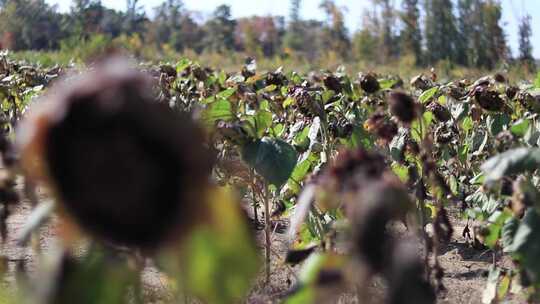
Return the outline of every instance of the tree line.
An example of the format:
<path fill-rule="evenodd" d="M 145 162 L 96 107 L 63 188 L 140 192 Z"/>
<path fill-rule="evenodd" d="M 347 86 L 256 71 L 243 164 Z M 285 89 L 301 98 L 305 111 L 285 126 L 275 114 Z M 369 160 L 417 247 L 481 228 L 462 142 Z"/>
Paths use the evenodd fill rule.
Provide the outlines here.
<path fill-rule="evenodd" d="M 141 46 L 152 46 L 159 50 L 166 48 L 179 52 L 189 50 L 199 53 L 205 52 L 223 54 L 231 52 L 244 52 L 253 56 L 302 56 L 310 61 L 330 53 L 344 60 L 358 60 L 386 64 L 405 56 L 410 56 L 418 66 L 430 65 L 444 60 L 461 66 L 491 69 L 500 64 L 518 61 L 533 66 L 531 17 L 527 14 L 521 18 L 519 28 L 519 52 L 512 55 L 502 23 L 502 4 L 496 0 L 402 0 L 400 5 L 396 6 L 393 0 L 371 0 L 371 6 L 363 12 L 361 28 L 351 33 L 346 26 L 344 16 L 345 8 L 339 6 L 332 0 L 323 0 L 319 7 L 326 15 L 325 20 L 301 19 L 302 0 L 291 0 L 289 16 L 255 16 L 233 19 L 230 5 L 221 5 L 209 16 L 204 18 L 187 8 L 182 0 L 167 0 L 154 9 L 151 18 L 137 0 L 126 0 L 126 8 L 122 12 L 107 8 L 98 0 L 73 0 L 70 11 L 63 14 L 43 0 L 0 0 L 0 47 L 15 50 L 54 50 L 88 40 L 97 34 L 112 39 L 123 37 L 127 39 L 135 37 Z"/>

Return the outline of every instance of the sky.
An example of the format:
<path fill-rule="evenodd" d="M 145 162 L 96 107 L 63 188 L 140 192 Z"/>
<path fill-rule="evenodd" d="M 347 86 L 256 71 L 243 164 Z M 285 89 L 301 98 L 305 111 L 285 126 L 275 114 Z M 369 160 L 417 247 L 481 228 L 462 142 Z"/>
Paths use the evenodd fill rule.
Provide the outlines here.
<path fill-rule="evenodd" d="M 218 6 L 222 4 L 227 4 L 231 6 L 234 17 L 242 17 L 254 15 L 277 15 L 288 16 L 290 0 L 183 0 L 188 10 L 200 12 L 203 17 L 208 15 Z M 532 18 L 533 40 L 534 54 L 536 58 L 540 58 L 540 0 L 502 0 L 503 8 L 503 26 L 514 55 L 517 54 L 518 40 L 517 36 L 518 30 L 518 21 L 520 17 L 525 14 L 530 14 Z M 361 26 L 361 21 L 362 13 L 365 8 L 369 8 L 370 4 L 370 0 L 335 0 L 339 6 L 346 8 L 346 22 L 350 31 L 353 32 Z M 305 19 L 324 19 L 324 14 L 319 8 L 320 0 L 302 0 L 302 17 Z M 108 7 L 121 10 L 125 8 L 125 1 L 121 0 L 102 0 L 103 4 Z M 51 4 L 57 4 L 60 11 L 65 11 L 69 10 L 71 4 L 71 0 L 46 0 Z M 147 11 L 151 14 L 152 9 L 164 1 L 162 0 L 140 0 L 141 5 L 144 5 Z"/>

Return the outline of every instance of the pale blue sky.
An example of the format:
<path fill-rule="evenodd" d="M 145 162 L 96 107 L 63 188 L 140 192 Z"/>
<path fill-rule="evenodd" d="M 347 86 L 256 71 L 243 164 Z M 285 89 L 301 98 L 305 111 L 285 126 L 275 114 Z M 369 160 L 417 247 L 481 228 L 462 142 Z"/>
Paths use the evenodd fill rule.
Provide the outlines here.
<path fill-rule="evenodd" d="M 203 17 L 211 13 L 219 4 L 227 4 L 231 5 L 234 17 L 238 17 L 254 15 L 288 15 L 289 6 L 290 0 L 183 0 L 188 9 L 200 12 Z M 540 58 L 540 0 L 502 0 L 504 16 L 503 17 L 504 27 L 514 54 L 517 54 L 517 20 L 523 14 L 528 13 L 533 17 L 532 21 L 534 53 L 536 58 Z M 370 1 L 366 0 L 336 0 L 337 4 L 347 8 L 346 17 L 348 27 L 351 32 L 360 27 L 363 9 L 369 6 Z M 318 7 L 322 0 L 303 0 L 302 17 L 306 18 L 323 19 L 323 14 Z M 103 4 L 109 7 L 117 9 L 125 9 L 125 1 L 121 0 L 102 0 Z M 58 4 L 59 9 L 62 11 L 68 10 L 71 4 L 71 0 L 46 0 L 52 4 Z M 140 0 L 140 3 L 145 6 L 148 11 L 162 3 L 164 0 Z"/>

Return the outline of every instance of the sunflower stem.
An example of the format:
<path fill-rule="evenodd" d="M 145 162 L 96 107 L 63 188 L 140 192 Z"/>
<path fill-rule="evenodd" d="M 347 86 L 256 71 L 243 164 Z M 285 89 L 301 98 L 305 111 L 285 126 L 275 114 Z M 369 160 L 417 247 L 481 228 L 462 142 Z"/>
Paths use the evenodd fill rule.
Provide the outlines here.
<path fill-rule="evenodd" d="M 264 199 L 265 217 L 265 228 L 266 250 L 266 283 L 268 284 L 270 281 L 270 273 L 271 251 L 271 232 L 270 213 L 269 198 L 268 185 L 269 184 L 265 183 L 264 188 L 264 194 L 263 201 Z"/>

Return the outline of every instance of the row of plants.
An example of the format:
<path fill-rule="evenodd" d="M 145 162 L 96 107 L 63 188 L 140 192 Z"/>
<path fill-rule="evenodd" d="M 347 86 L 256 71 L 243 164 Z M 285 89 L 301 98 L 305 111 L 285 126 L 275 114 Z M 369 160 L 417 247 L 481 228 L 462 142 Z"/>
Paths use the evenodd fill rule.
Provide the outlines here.
<path fill-rule="evenodd" d="M 0 56 L 3 127 L 2 155 L 6 174 L 2 190 L 2 241 L 7 241 L 7 218 L 24 196 L 35 206 L 19 242 L 25 246 L 53 213 L 61 219 L 62 248 L 35 294 L 37 302 L 65 303 L 83 299 L 89 303 L 145 301 L 140 276 L 150 261 L 166 275 L 172 302 L 188 301 L 192 296 L 209 303 L 232 303 L 243 299 L 250 289 L 273 279 L 272 258 L 301 267 L 290 291 L 279 300 L 288 303 L 326 303 L 339 294 L 353 291 L 360 300 L 379 295 L 387 303 L 435 303 L 438 294 L 444 293 L 444 270 L 438 259 L 442 248 L 451 241 L 454 231 L 452 222 L 462 220 L 468 222 L 462 233 L 473 247 L 490 251 L 494 257 L 482 301 L 488 304 L 518 296 L 540 302 L 538 252 L 539 222 L 538 192 L 540 81 L 518 83 L 499 73 L 474 80 L 439 81 L 435 70 L 405 80 L 393 75 L 380 75 L 370 72 L 350 76 L 343 67 L 335 71 L 318 71 L 304 75 L 282 69 L 259 73 L 255 59 L 248 59 L 241 71 L 229 74 L 186 59 L 173 64 L 154 65 L 142 63 L 133 68 L 116 57 L 102 59 L 82 71 L 65 68 L 44 69 L 10 60 L 8 56 Z M 289 219 L 287 255 L 275 257 L 271 238 L 281 218 Z M 34 185 L 46 185 L 54 202 L 38 202 Z M 253 238 L 258 227 L 264 227 L 264 243 L 260 253 Z M 382 293 L 367 282 L 378 280 L 389 286 Z M 81 239 L 87 240 L 83 254 L 75 255 Z M 24 177 L 24 192 L 16 188 L 16 177 Z M 500 263 L 501 256 L 511 257 L 513 267 Z M 31 278 L 18 285 L 31 286 Z"/>

